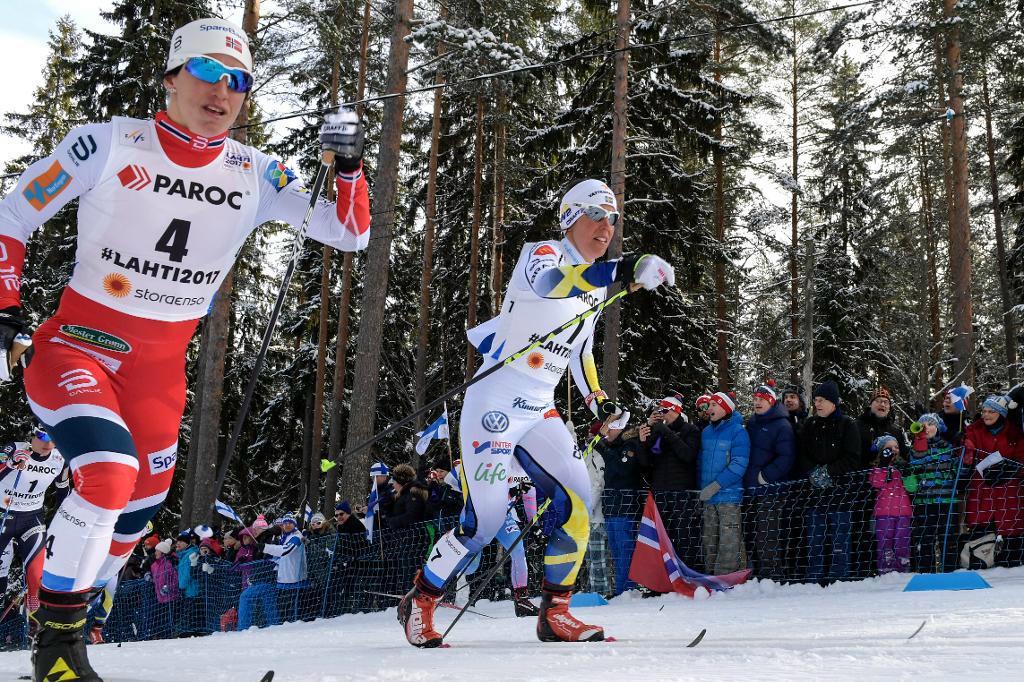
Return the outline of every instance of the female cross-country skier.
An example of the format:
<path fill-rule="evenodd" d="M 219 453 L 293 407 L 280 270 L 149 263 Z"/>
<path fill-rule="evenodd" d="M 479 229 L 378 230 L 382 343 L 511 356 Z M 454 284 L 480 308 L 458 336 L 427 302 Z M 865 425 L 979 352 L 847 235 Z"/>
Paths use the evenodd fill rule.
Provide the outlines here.
<path fill-rule="evenodd" d="M 567 605 L 589 541 L 590 482 L 585 462 L 553 404 L 555 388 L 569 366 L 575 382 L 595 416 L 608 417 L 622 412 L 599 387 L 592 351 L 595 316 L 590 316 L 550 341 L 468 388 L 460 420 L 464 506 L 459 526 L 439 539 L 411 589 L 399 605 L 398 616 L 409 642 L 418 647 L 438 647 L 443 639 L 433 626 L 433 613 L 448 580 L 493 539 L 505 521 L 508 498 L 506 481 L 513 458 L 551 502 L 559 525 L 548 541 L 537 634 L 541 641 L 593 641 L 604 639 L 603 628 L 582 623 L 569 613 Z M 652 289 L 662 284 L 674 285 L 674 270 L 663 259 L 652 255 L 597 262 L 607 251 L 619 216 L 615 196 L 605 183 L 590 178 L 572 187 L 562 200 L 559 216 L 563 239 L 525 244 L 514 269 L 499 316 L 467 332 L 470 340 L 484 357 L 481 373 L 606 299 L 606 287 L 615 282 Z"/>
<path fill-rule="evenodd" d="M 75 490 L 63 501 L 48 529 L 39 601 L 32 615 L 34 680 L 100 680 L 88 661 L 82 633 L 90 594 L 116 575 L 168 493 L 175 465 L 179 427 L 185 400 L 185 348 L 251 231 L 270 219 L 301 225 L 312 196 L 285 164 L 226 136 L 253 85 L 252 60 L 246 34 L 238 27 L 221 19 L 201 19 L 178 28 L 171 38 L 163 81 L 169 105 L 152 120 L 119 118 L 74 129 L 50 156 L 32 164 L 0 207 L 0 368 L 4 375 L 13 338 L 25 329 L 18 291 L 29 234 L 76 196 L 80 199 L 75 269 L 56 313 L 33 334 L 34 356 L 24 372 L 29 404 L 70 464 Z M 318 201 L 308 227 L 309 237 L 347 252 L 365 248 L 369 239 L 369 199 L 361 168 L 364 133 L 355 113 L 343 110 L 328 116 L 320 134 L 321 148 L 335 153 L 338 203 Z"/>

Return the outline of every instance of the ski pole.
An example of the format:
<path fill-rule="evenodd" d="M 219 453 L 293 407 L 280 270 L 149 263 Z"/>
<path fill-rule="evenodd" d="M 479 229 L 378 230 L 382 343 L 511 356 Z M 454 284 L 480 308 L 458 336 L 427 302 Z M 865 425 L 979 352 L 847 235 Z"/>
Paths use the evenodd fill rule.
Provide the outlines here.
<path fill-rule="evenodd" d="M 565 331 L 598 313 L 636 289 L 630 287 L 623 289 L 604 301 L 596 304 L 579 315 L 567 321 L 534 342 L 509 356 L 503 361 L 474 376 L 469 380 L 451 389 L 429 403 L 392 424 L 376 435 L 343 453 L 339 453 L 339 457 L 348 457 L 384 438 L 422 414 L 439 406 L 449 397 L 464 390 L 550 341 Z"/>
<path fill-rule="evenodd" d="M 329 170 L 334 163 L 334 151 L 324 151 L 321 158 L 321 164 L 316 173 L 310 193 L 310 200 L 301 226 L 292 244 L 292 256 L 284 273 L 275 303 L 263 337 L 262 342 L 247 384 L 243 401 L 224 455 L 220 463 L 220 471 L 214 489 L 214 502 L 218 499 L 251 404 L 259 374 L 263 364 L 292 278 L 300 258 L 308 227 Z"/>
<path fill-rule="evenodd" d="M 506 551 L 499 556 L 491 570 L 482 580 L 476 589 L 448 627 L 441 637 L 442 641 L 445 639 L 461 618 L 467 609 L 479 596 L 503 565 L 505 561 L 518 544 L 523 541 L 526 536 L 550 505 L 552 497 L 548 497 L 516 539 Z M 584 461 L 588 458 L 594 447 L 602 436 L 596 434 L 591 440 L 583 454 Z"/>
<path fill-rule="evenodd" d="M 11 500 L 6 506 L 2 518 L 0 521 L 0 533 L 2 533 L 9 515 L 10 507 L 13 503 L 13 494 Z M 11 491 L 13 493 L 16 489 L 20 481 L 20 478 L 23 470 L 19 468 L 14 481 Z"/>

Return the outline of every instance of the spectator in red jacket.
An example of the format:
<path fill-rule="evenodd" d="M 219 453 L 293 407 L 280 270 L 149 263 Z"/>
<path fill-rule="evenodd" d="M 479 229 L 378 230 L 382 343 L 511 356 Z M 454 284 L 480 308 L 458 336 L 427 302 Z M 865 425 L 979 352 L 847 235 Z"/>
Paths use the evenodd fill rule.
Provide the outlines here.
<path fill-rule="evenodd" d="M 970 482 L 966 508 L 966 522 L 973 536 L 993 532 L 1004 539 L 996 560 L 1000 565 L 1019 565 L 1024 544 L 1024 507 L 1020 498 L 1024 493 L 1024 434 L 1020 425 L 1019 408 L 1010 397 L 993 395 L 983 402 L 980 419 L 966 427 L 964 437 L 965 450 L 964 463 L 976 467 Z M 1001 457 L 989 457 L 997 452 Z"/>

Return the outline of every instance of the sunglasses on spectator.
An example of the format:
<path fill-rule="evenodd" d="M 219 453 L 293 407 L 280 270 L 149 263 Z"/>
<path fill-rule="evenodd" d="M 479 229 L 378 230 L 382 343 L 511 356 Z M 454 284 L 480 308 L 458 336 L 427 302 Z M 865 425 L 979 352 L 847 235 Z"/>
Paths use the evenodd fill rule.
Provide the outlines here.
<path fill-rule="evenodd" d="M 190 74 L 201 81 L 211 84 L 215 84 L 226 77 L 230 89 L 236 92 L 243 93 L 248 92 L 253 86 L 253 75 L 245 69 L 230 67 L 211 57 L 203 56 L 191 57 L 185 64 L 184 69 Z"/>
<path fill-rule="evenodd" d="M 583 204 L 574 204 L 583 208 L 585 215 L 592 220 L 598 222 L 606 218 L 611 226 L 616 226 L 618 222 L 620 215 L 619 211 L 610 211 L 599 205 Z"/>

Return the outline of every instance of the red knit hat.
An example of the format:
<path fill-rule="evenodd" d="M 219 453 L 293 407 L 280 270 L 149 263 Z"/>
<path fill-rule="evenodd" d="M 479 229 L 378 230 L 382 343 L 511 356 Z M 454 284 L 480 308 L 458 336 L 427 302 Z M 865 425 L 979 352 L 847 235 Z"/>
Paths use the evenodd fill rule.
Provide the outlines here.
<path fill-rule="evenodd" d="M 695 405 L 699 412 L 712 402 L 710 394 L 703 394 L 697 398 Z"/>
<path fill-rule="evenodd" d="M 723 392 L 717 392 L 709 397 L 709 401 L 719 405 L 727 414 L 731 414 L 735 409 L 735 403 L 732 395 Z"/>
<path fill-rule="evenodd" d="M 763 385 L 759 386 L 754 390 L 753 397 L 762 399 L 773 405 L 777 402 L 778 396 L 775 389 L 776 385 L 774 381 L 770 379 Z"/>
<path fill-rule="evenodd" d="M 659 405 L 660 408 L 670 410 L 678 414 L 682 414 L 683 408 L 681 400 L 677 397 L 673 396 L 669 396 L 660 400 Z"/>
<path fill-rule="evenodd" d="M 155 534 L 150 536 L 144 541 L 144 545 L 147 550 L 151 550 L 155 548 L 158 543 L 160 542 L 160 538 Z"/>

